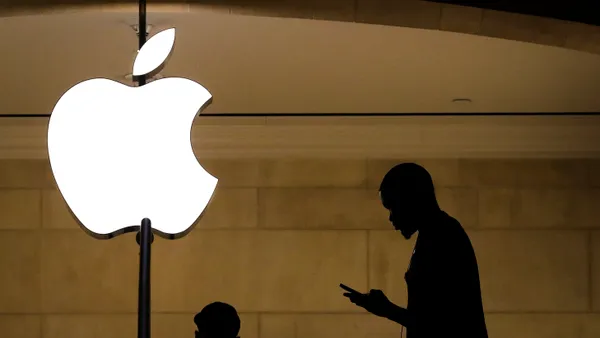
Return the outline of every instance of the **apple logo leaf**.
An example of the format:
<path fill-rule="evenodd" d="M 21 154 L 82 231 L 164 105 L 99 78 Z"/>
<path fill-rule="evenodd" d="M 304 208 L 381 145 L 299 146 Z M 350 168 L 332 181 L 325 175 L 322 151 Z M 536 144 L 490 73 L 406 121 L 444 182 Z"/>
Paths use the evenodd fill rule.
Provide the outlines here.
<path fill-rule="evenodd" d="M 161 31 L 152 37 L 142 46 L 137 55 L 134 62 L 132 76 L 140 76 L 152 73 L 152 72 L 159 71 L 161 66 L 163 65 L 171 53 L 172 52 L 175 40 L 175 27 Z"/>

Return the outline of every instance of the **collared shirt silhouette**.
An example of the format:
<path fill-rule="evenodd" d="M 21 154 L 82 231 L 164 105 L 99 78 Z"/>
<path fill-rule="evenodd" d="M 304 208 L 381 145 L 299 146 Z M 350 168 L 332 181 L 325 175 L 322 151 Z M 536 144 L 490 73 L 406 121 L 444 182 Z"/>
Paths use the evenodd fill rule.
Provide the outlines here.
<path fill-rule="evenodd" d="M 353 303 L 364 308 L 374 314 L 391 320 L 400 324 L 406 328 L 407 338 L 434 338 L 441 337 L 488 338 L 482 302 L 478 268 L 475 253 L 468 236 L 458 221 L 440 209 L 437 202 L 431 177 L 423 167 L 413 163 L 404 163 L 396 166 L 388 172 L 381 183 L 380 194 L 383 205 L 390 213 L 390 223 L 408 240 L 418 231 L 418 236 L 410 263 L 405 275 L 408 293 L 408 299 L 406 309 L 394 304 L 379 290 L 371 290 L 365 295 L 342 286 L 349 292 L 344 293 Z"/>
<path fill-rule="evenodd" d="M 238 334 L 241 326 L 241 322 L 237 312 L 233 306 L 222 302 L 213 302 L 204 307 L 194 318 L 194 322 L 197 326 L 197 330 L 195 336 L 197 338 L 239 338 Z"/>

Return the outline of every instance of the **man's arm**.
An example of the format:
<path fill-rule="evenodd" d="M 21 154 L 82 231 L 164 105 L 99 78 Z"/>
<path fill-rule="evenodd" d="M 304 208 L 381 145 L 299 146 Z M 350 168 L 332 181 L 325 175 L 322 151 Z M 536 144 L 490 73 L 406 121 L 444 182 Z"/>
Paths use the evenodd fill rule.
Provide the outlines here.
<path fill-rule="evenodd" d="M 389 309 L 385 312 L 387 313 L 384 317 L 401 325 L 407 328 L 411 326 L 412 319 L 410 314 L 408 310 L 404 308 L 398 306 L 390 302 Z"/>

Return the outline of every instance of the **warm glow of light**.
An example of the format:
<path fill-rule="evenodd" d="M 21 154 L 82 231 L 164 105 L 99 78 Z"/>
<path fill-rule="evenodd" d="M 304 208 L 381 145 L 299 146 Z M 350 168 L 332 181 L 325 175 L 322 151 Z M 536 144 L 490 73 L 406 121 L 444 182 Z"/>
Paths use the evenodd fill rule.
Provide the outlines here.
<path fill-rule="evenodd" d="M 106 79 L 90 79 L 74 86 L 61 97 L 51 115 L 48 130 L 48 148 L 51 167 L 59 189 L 72 212 L 85 228 L 96 235 L 107 235 L 122 232 L 126 227 L 139 226 L 142 218 L 150 218 L 153 229 L 164 235 L 174 235 L 186 233 L 202 214 L 212 197 L 218 180 L 207 172 L 198 162 L 193 152 L 191 141 L 191 128 L 196 114 L 209 103 L 212 97 L 208 90 L 196 82 L 182 78 L 164 78 L 140 87 L 131 87 Z"/>

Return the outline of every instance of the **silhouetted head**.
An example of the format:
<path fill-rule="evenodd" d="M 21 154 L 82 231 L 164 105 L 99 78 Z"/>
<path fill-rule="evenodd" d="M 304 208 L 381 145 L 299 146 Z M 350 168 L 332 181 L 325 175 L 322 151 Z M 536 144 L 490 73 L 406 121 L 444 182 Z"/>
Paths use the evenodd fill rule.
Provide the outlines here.
<path fill-rule="evenodd" d="M 402 163 L 392 168 L 384 177 L 380 186 L 380 197 L 385 208 L 389 210 L 390 214 L 389 219 L 395 229 L 400 231 L 405 238 L 410 238 L 419 228 L 425 219 L 439 211 L 439 207 L 436 198 L 432 178 L 425 168 L 415 163 Z"/>
<path fill-rule="evenodd" d="M 240 319 L 234 307 L 228 304 L 220 302 L 214 302 L 206 306 L 194 317 L 194 321 L 197 327 L 196 338 L 237 338 L 241 324 Z"/>

